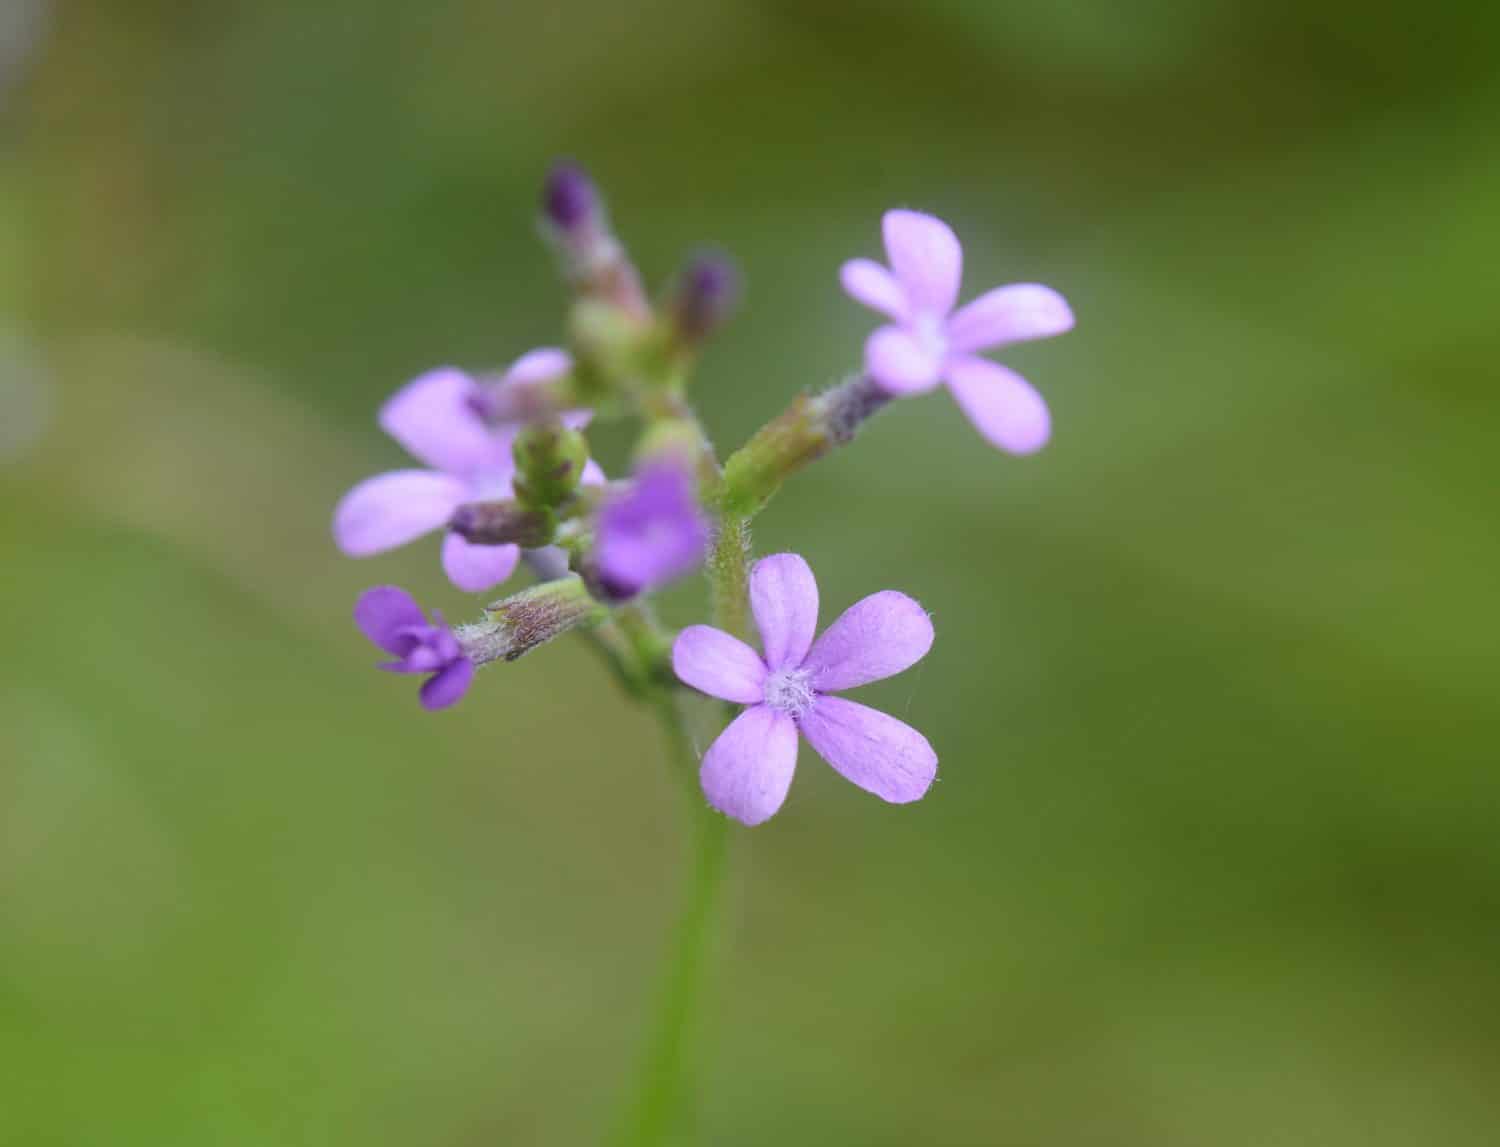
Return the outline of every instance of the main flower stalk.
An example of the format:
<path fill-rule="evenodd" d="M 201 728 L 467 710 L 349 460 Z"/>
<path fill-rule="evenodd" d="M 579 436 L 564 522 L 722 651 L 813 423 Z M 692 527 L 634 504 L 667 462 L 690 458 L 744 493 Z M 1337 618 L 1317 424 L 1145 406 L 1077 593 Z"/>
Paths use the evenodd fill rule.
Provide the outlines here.
<path fill-rule="evenodd" d="M 394 586 L 368 590 L 354 609 L 358 627 L 387 657 L 382 669 L 423 678 L 418 695 L 426 709 L 447 709 L 466 695 L 480 667 L 514 660 L 565 632 L 583 634 L 630 697 L 650 707 L 665 733 L 671 773 L 686 795 L 691 851 L 684 904 L 672 936 L 656 1014 L 635 1088 L 616 1129 L 623 1147 L 650 1147 L 687 1136 L 701 1063 L 702 1009 L 723 902 L 731 821 L 759 825 L 783 807 L 803 740 L 852 784 L 892 804 L 923 798 L 937 773 L 937 753 L 917 729 L 839 694 L 909 668 L 929 652 L 934 632 L 926 611 L 907 595 L 888 589 L 863 597 L 818 635 L 819 594 L 811 568 L 794 553 L 753 561 L 751 525 L 793 475 L 852 441 L 865 422 L 902 399 L 944 387 L 984 438 L 1009 453 L 1028 454 L 1045 444 L 1052 429 L 1046 403 L 1024 378 L 984 355 L 1018 342 L 1061 334 L 1074 320 L 1061 294 L 1033 283 L 997 287 L 960 306 L 963 248 L 943 221 L 914 211 L 888 211 L 881 223 L 888 264 L 854 258 L 839 271 L 844 290 L 887 320 L 868 337 L 859 371 L 823 393 L 802 393 L 723 462 L 689 398 L 691 378 L 709 339 L 731 314 L 741 293 L 735 265 L 713 251 L 692 256 L 655 303 L 612 225 L 597 189 L 580 167 L 560 163 L 543 188 L 541 224 L 571 291 L 567 345 L 524 353 L 497 377 L 440 367 L 403 386 L 380 410 L 379 424 L 417 464 L 370 477 L 350 490 L 335 510 L 334 539 L 349 556 L 369 557 L 440 531 L 442 569 L 458 590 L 489 594 L 524 560 L 538 584 L 490 603 L 476 622 L 453 626 Z M 713 623 L 673 632 L 659 624 L 651 597 L 658 589 L 702 566 L 710 590 Z M 640 427 L 627 477 L 610 482 L 588 453 L 589 420 L 622 417 Z M 732 716 L 700 757 L 685 717 L 686 686 L 726 703 Z"/>

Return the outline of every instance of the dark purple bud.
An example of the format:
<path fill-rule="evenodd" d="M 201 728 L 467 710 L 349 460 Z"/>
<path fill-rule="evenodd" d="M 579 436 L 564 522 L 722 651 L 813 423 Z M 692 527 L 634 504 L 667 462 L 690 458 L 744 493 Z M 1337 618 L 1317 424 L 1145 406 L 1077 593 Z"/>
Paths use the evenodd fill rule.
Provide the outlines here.
<path fill-rule="evenodd" d="M 497 500 L 461 504 L 453 512 L 449 521 L 449 528 L 471 543 L 481 545 L 520 545 L 530 549 L 551 543 L 556 527 L 555 513 L 545 508 L 528 508 L 512 500 Z"/>
<path fill-rule="evenodd" d="M 555 226 L 565 232 L 574 232 L 599 215 L 599 197 L 593 181 L 581 167 L 569 161 L 561 161 L 554 165 L 548 175 L 543 192 L 543 208 L 546 218 Z"/>
<path fill-rule="evenodd" d="M 736 265 L 728 256 L 717 252 L 704 252 L 692 258 L 682 273 L 676 288 L 673 311 L 676 327 L 683 340 L 691 343 L 700 342 L 725 321 L 737 304 L 740 296 L 740 276 Z"/>

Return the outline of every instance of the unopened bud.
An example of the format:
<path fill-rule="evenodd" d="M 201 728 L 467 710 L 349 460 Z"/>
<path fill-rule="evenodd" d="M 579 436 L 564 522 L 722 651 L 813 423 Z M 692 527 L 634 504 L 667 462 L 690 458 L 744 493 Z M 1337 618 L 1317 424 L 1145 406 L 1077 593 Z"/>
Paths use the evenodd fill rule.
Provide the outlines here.
<path fill-rule="evenodd" d="M 572 629 L 598 623 L 608 612 L 591 599 L 581 579 L 575 575 L 556 580 L 544 582 L 486 607 L 486 620 L 456 628 L 455 634 L 466 655 L 479 665 L 499 660 L 512 661 L 542 644 Z"/>
<path fill-rule="evenodd" d="M 471 543 L 482 545 L 514 544 L 529 548 L 541 547 L 552 542 L 556 524 L 556 516 L 552 509 L 527 507 L 515 500 L 498 500 L 462 504 L 454 511 L 448 527 Z"/>
<path fill-rule="evenodd" d="M 587 441 L 581 432 L 570 428 L 558 420 L 531 424 L 517 435 L 512 448 L 517 470 L 513 483 L 519 500 L 528 507 L 557 507 L 578 489 L 589 454 Z"/>
<path fill-rule="evenodd" d="M 554 165 L 548 175 L 543 190 L 542 205 L 545 218 L 564 235 L 578 235 L 587 229 L 595 229 L 602 221 L 601 201 L 593 181 L 581 167 L 569 161 L 561 161 Z"/>
<path fill-rule="evenodd" d="M 639 323 L 650 318 L 650 308 L 637 273 L 610 227 L 603 200 L 591 178 L 578 165 L 564 161 L 553 166 L 544 184 L 542 197 L 543 231 L 558 252 L 567 279 L 581 299 L 603 301 Z"/>
<path fill-rule="evenodd" d="M 736 265 L 728 256 L 715 252 L 706 252 L 693 258 L 682 272 L 676 286 L 672 304 L 672 317 L 678 341 L 690 345 L 700 344 L 727 319 L 738 303 L 741 287 L 740 276 Z"/>

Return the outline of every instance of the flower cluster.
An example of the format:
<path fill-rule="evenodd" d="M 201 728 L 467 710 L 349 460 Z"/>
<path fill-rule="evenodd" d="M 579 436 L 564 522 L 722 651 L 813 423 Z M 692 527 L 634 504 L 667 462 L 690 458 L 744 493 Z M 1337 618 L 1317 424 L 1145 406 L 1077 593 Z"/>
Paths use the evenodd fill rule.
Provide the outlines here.
<path fill-rule="evenodd" d="M 1036 452 L 1051 436 L 1048 407 L 1028 381 L 982 354 L 1013 344 L 1065 333 L 1074 321 L 1063 296 L 1035 283 L 997 287 L 958 307 L 963 249 L 945 222 L 911 210 L 890 210 L 882 222 L 887 266 L 865 258 L 845 262 L 839 275 L 847 294 L 890 320 L 869 335 L 860 371 L 823 394 L 801 397 L 721 462 L 688 402 L 688 384 L 701 351 L 739 300 L 739 274 L 722 254 L 696 255 L 657 306 L 611 227 L 598 190 L 580 168 L 555 167 L 542 192 L 543 226 L 571 290 L 568 349 L 531 350 L 495 377 L 445 367 L 425 373 L 397 391 L 379 410 L 378 425 L 423 467 L 388 471 L 355 484 L 334 511 L 334 540 L 351 557 L 371 557 L 442 530 L 441 566 L 455 588 L 489 593 L 526 561 L 537 584 L 487 606 L 480 620 L 454 629 L 395 586 L 370 589 L 356 603 L 355 623 L 390 659 L 381 668 L 426 676 L 419 697 L 427 709 L 446 708 L 465 696 L 479 666 L 512 660 L 563 633 L 587 628 L 624 682 L 641 697 L 675 712 L 684 688 L 743 707 L 701 757 L 700 780 L 710 806 L 745 824 L 760 824 L 783 806 L 802 739 L 852 783 L 891 803 L 913 802 L 929 791 L 938 760 L 928 740 L 906 723 L 837 694 L 900 673 L 924 657 L 934 641 L 929 615 L 910 597 L 889 589 L 858 600 L 817 637 L 818 588 L 810 567 L 795 553 L 751 560 L 750 523 L 792 474 L 852 439 L 861 424 L 895 402 L 945 385 L 985 440 L 1012 454 Z M 652 593 L 701 567 L 712 590 L 714 622 L 670 633 L 654 617 Z M 590 456 L 586 434 L 594 418 L 634 418 L 641 430 L 626 478 L 611 482 Z M 762 651 L 746 643 L 753 626 Z"/>

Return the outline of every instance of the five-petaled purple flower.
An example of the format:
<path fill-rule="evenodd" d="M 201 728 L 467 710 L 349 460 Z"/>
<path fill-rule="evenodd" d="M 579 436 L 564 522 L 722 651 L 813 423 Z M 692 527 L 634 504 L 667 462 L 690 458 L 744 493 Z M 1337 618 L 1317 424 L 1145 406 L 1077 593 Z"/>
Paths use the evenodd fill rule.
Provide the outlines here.
<path fill-rule="evenodd" d="M 379 664 L 381 669 L 408 674 L 432 674 L 420 689 L 420 703 L 428 710 L 438 710 L 450 706 L 462 698 L 472 681 L 476 667 L 438 611 L 434 610 L 430 624 L 417 603 L 403 590 L 393 585 L 368 589 L 355 604 L 354 617 L 356 624 L 371 642 L 397 659 Z"/>
<path fill-rule="evenodd" d="M 351 556 L 364 557 L 398 547 L 447 524 L 454 510 L 462 503 L 511 497 L 515 468 L 511 450 L 517 427 L 492 427 L 481 414 L 487 397 L 483 386 L 461 370 L 440 367 L 417 378 L 393 395 L 379 411 L 379 425 L 412 455 L 432 468 L 391 471 L 360 482 L 343 497 L 334 514 L 334 535 L 339 548 Z M 521 551 L 516 545 L 477 545 L 450 531 L 442 544 L 442 565 L 453 585 L 470 592 L 486 591 L 510 577 Z M 561 350 L 546 347 L 521 356 L 499 381 L 502 388 L 528 387 L 559 377 L 571 369 L 570 357 Z M 564 420 L 577 429 L 588 423 L 588 411 L 567 413 Z M 592 483 L 603 482 L 602 473 L 590 462 L 581 480 Z"/>
<path fill-rule="evenodd" d="M 610 597 L 623 600 L 689 573 L 702 563 L 708 544 L 710 527 L 696 499 L 692 473 L 684 464 L 664 459 L 644 463 L 627 490 L 608 499 L 599 510 L 594 554 L 600 586 Z"/>
<path fill-rule="evenodd" d="M 927 392 L 944 381 L 967 417 L 987 440 L 1006 451 L 1025 454 L 1042 448 L 1050 435 L 1050 416 L 1042 398 L 1021 375 L 979 356 L 978 352 L 1064 333 L 1074 325 L 1072 312 L 1060 293 L 1038 284 L 1015 284 L 992 289 L 955 312 L 962 274 L 962 246 L 948 225 L 933 216 L 907 210 L 892 210 L 883 216 L 883 234 L 890 268 L 867 259 L 850 260 L 840 269 L 841 282 L 849 295 L 894 321 L 873 332 L 866 345 L 866 371 L 888 393 L 900 395 Z"/>
<path fill-rule="evenodd" d="M 918 662 L 930 649 L 934 635 L 929 616 L 914 599 L 895 591 L 878 592 L 852 605 L 814 642 L 818 609 L 817 584 L 805 560 L 794 554 L 775 554 L 756 563 L 750 576 L 750 601 L 764 649 L 764 658 L 739 639 L 710 626 L 696 625 L 683 630 L 673 646 L 673 668 L 683 682 L 709 695 L 749 706 L 717 738 L 702 758 L 701 781 L 710 805 L 749 826 L 765 821 L 781 807 L 792 781 L 800 732 L 832 767 L 855 784 L 894 804 L 915 801 L 926 793 L 936 774 L 937 756 L 922 734 L 884 713 L 831 694 L 892 676 Z"/>

